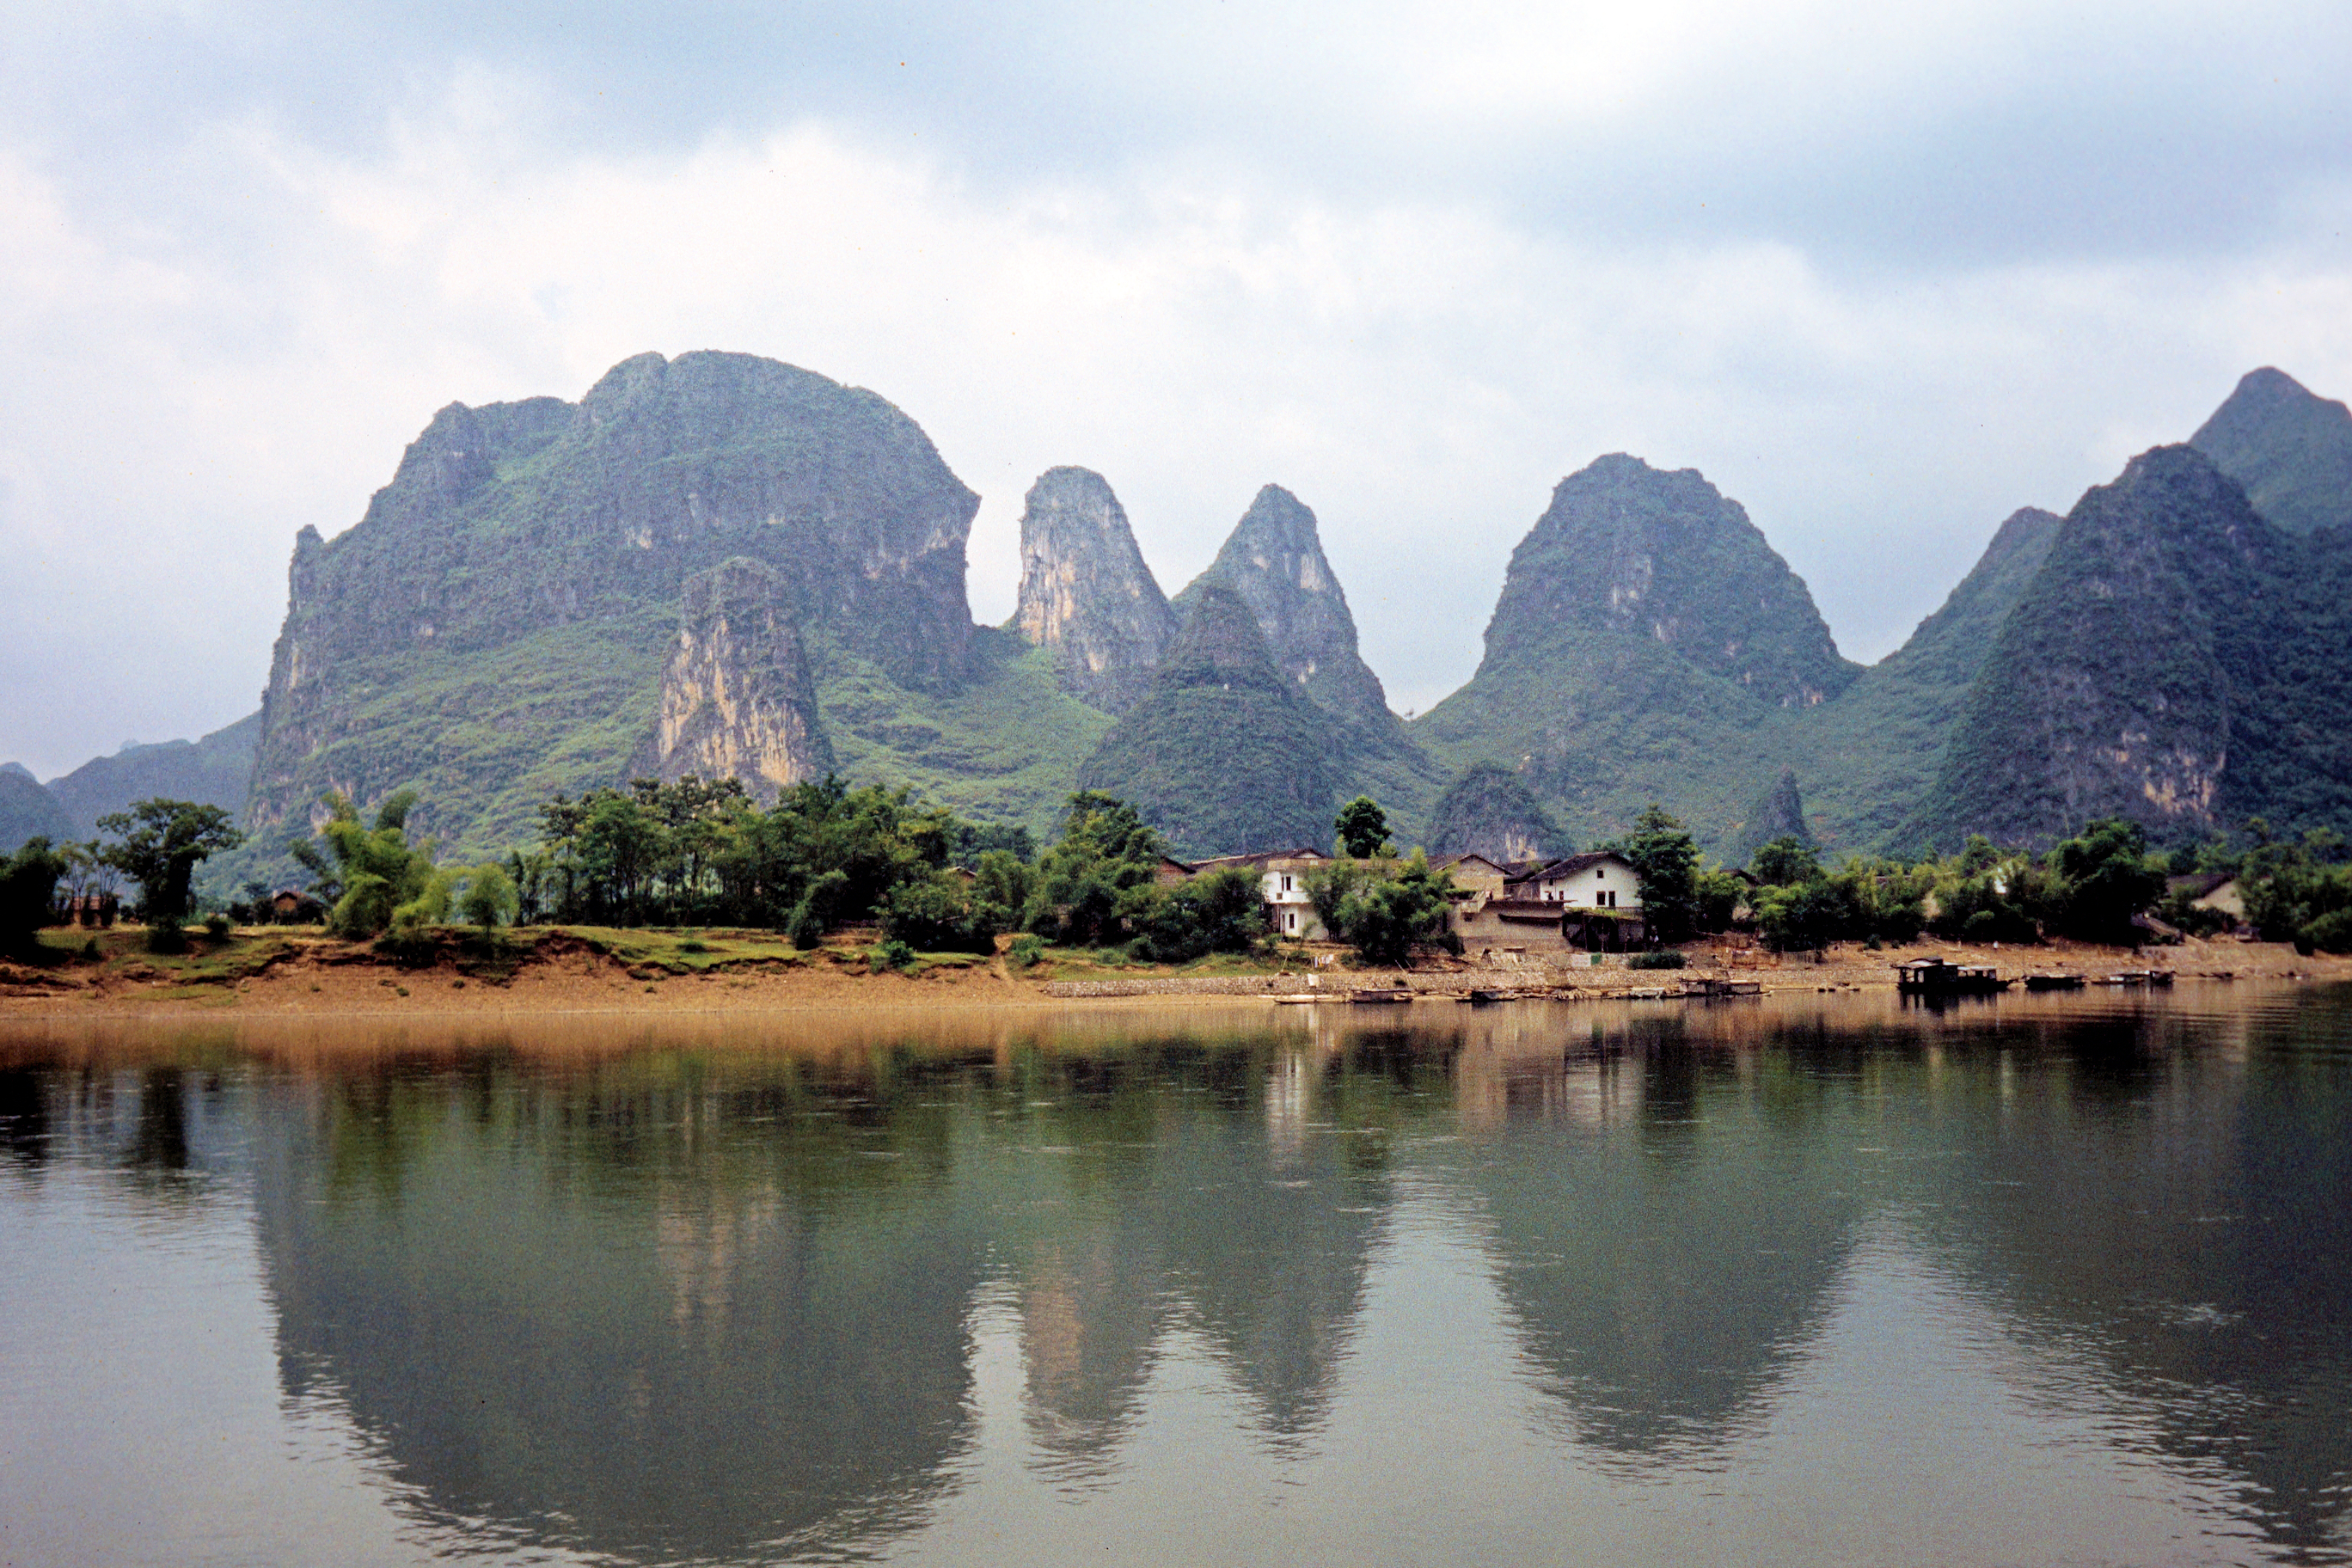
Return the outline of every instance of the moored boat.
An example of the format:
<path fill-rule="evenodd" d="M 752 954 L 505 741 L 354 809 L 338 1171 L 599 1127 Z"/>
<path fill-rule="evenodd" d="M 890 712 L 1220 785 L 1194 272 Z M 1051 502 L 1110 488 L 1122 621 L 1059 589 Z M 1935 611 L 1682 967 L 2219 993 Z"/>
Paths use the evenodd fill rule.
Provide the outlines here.
<path fill-rule="evenodd" d="M 1912 960 L 1895 965 L 1899 993 L 1929 995 L 1992 994 L 2007 990 L 2013 982 L 2000 977 L 1993 965 L 1960 965 L 1937 956 Z"/>
<path fill-rule="evenodd" d="M 2036 992 L 2081 990 L 2085 986 L 2084 977 L 2076 973 L 2043 972 L 2030 973 L 2023 978 L 2026 990 Z"/>
<path fill-rule="evenodd" d="M 1362 988 L 1351 991 L 1349 999 L 1350 1003 L 1361 1005 L 1381 1005 L 1409 1003 L 1412 997 L 1412 992 L 1408 988 Z"/>

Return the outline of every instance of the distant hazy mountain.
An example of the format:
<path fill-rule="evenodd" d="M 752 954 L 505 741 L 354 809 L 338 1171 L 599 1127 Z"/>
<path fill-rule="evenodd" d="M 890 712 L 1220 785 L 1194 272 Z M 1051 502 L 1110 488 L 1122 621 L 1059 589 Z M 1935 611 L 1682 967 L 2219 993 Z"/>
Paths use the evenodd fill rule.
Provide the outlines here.
<path fill-rule="evenodd" d="M 62 805 L 21 765 L 13 763 L 0 769 L 0 855 L 10 854 L 28 839 L 40 836 L 58 844 L 77 837 L 70 818 Z"/>
<path fill-rule="evenodd" d="M 1168 835 L 1179 855 L 1202 856 L 1276 847 L 1328 847 L 1339 779 L 1333 759 L 1334 721 L 1302 694 L 1276 663 L 1247 605 L 1230 588 L 1212 583 L 1201 588 L 1155 675 L 1150 695 L 1118 722 L 1080 771 L 1079 783 L 1133 801 L 1146 819 Z"/>
<path fill-rule="evenodd" d="M 159 743 L 128 745 L 111 756 L 96 758 L 47 784 L 71 820 L 74 836 L 86 839 L 96 835 L 98 817 L 125 809 L 136 801 L 162 797 L 217 805 L 239 816 L 246 805 L 262 715 L 256 713 L 194 742 L 178 740 Z"/>
<path fill-rule="evenodd" d="M 2244 489 L 2254 510 L 2273 525 L 2293 534 L 2352 524 L 2352 414 L 2342 402 L 2320 399 L 2282 371 L 2267 367 L 2249 373 L 2189 442 Z"/>

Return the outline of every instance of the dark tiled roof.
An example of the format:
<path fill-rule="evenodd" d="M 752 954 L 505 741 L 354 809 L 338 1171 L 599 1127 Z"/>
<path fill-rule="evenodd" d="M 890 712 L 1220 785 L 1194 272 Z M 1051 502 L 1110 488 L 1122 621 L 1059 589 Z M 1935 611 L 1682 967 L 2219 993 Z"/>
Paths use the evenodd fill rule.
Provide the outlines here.
<path fill-rule="evenodd" d="M 1225 868 L 1230 867 L 1262 868 L 1276 860 L 1305 858 L 1328 861 L 1332 858 L 1322 851 L 1310 848 L 1264 851 L 1209 858 L 1193 863 L 1191 868 L 1197 872 Z"/>
<path fill-rule="evenodd" d="M 1613 851 L 1590 851 L 1543 862 L 1519 862 L 1509 870 L 1510 880 L 1520 881 L 1538 879 L 1549 879 L 1570 875 L 1605 861 L 1626 863 L 1622 856 Z"/>

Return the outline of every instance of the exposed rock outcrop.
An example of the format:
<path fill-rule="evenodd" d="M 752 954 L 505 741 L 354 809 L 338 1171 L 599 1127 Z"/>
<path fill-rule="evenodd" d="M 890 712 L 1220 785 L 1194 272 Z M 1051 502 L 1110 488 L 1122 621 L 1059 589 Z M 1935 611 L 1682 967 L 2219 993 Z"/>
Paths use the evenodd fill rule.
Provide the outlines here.
<path fill-rule="evenodd" d="M 977 502 L 912 421 L 877 395 L 756 356 L 698 352 L 670 361 L 647 353 L 619 363 L 575 405 L 547 397 L 475 409 L 454 404 L 435 416 L 358 525 L 331 542 L 306 528 L 296 542 L 288 613 L 266 694 L 248 824 L 271 843 L 331 785 L 365 802 L 407 784 L 424 791 L 421 822 L 446 844 L 490 847 L 528 831 L 534 801 L 554 791 L 618 782 L 655 717 L 686 579 L 738 556 L 761 561 L 775 573 L 779 607 L 803 636 L 864 659 L 907 689 L 951 691 L 970 675 L 974 635 L 965 595 L 965 542 Z"/>
<path fill-rule="evenodd" d="M 1213 584 L 1202 587 L 1154 677 L 1150 696 L 1118 722 L 1079 772 L 1080 787 L 1103 789 L 1134 803 L 1146 821 L 1168 836 L 1178 854 L 1197 856 L 1327 845 L 1332 837 L 1336 789 L 1333 723 L 1276 664 L 1249 606 L 1231 589 Z"/>
<path fill-rule="evenodd" d="M 2090 489 L 2066 518 L 2043 567 L 2009 619 L 1973 690 L 1937 782 L 1909 836 L 1947 845 L 1975 830 L 2006 842 L 2049 842 L 2101 816 L 2130 816 L 2168 840 L 2196 837 L 2258 813 L 2295 824 L 2352 822 L 2352 756 L 2340 718 L 2352 701 L 2352 627 L 2345 596 L 2352 564 L 2329 533 L 2302 539 L 2273 528 L 2256 512 L 2242 489 L 2195 447 L 2176 445 L 2142 453 L 2114 483 Z"/>
<path fill-rule="evenodd" d="M 764 804 L 793 784 L 824 776 L 835 766 L 805 653 L 791 620 L 784 583 L 774 568 L 751 558 L 736 558 L 687 580 L 678 640 L 664 676 L 656 725 L 646 759 L 656 776 L 672 781 L 691 774 L 708 779 L 738 778 Z"/>
<path fill-rule="evenodd" d="M 1186 612 L 1203 586 L 1215 582 L 1233 589 L 1251 609 L 1278 665 L 1311 700 L 1349 724 L 1387 730 L 1395 726 L 1382 686 L 1359 654 L 1357 629 L 1342 590 L 1321 548 L 1315 513 L 1282 486 L 1264 486 L 1212 563 L 1174 602 L 1179 614 Z"/>
<path fill-rule="evenodd" d="M 1176 630 L 1177 619 L 1136 544 L 1127 516 L 1103 476 L 1081 468 L 1059 467 L 1042 474 L 1028 492 L 1021 522 L 1022 576 L 1014 624 L 1029 643 L 1055 649 L 1057 673 L 1066 691 L 1108 712 L 1125 712 L 1149 691 L 1153 670 Z"/>
<path fill-rule="evenodd" d="M 1476 854 L 1499 863 L 1538 859 L 1571 853 L 1572 847 L 1521 778 L 1510 770 L 1490 762 L 1471 766 L 1447 788 L 1434 807 L 1424 837 L 1430 856 Z"/>

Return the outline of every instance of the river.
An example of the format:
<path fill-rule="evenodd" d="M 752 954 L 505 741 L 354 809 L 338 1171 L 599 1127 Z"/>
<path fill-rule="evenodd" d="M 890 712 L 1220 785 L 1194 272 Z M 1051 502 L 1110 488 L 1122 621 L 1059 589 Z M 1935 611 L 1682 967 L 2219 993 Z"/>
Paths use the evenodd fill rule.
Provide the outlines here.
<path fill-rule="evenodd" d="M 2183 984 L 2176 992 L 2007 997 L 1933 1010 L 1882 994 L 1593 1005 L 1107 1007 L 1034 1012 L 0 1026 L 0 1562 L 26 1564 L 903 1562 L 913 1563 L 2322 1563 L 2352 1558 L 2352 987 Z"/>

